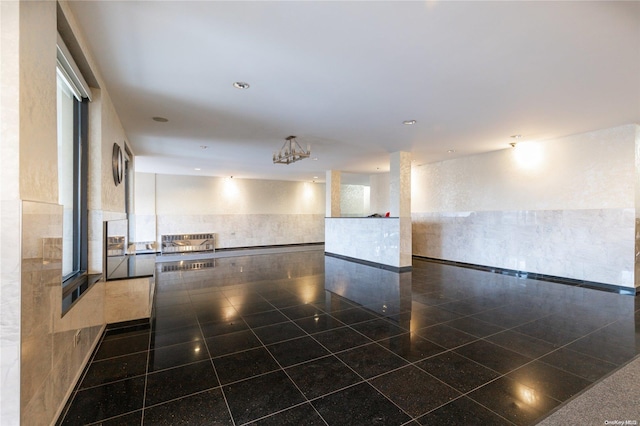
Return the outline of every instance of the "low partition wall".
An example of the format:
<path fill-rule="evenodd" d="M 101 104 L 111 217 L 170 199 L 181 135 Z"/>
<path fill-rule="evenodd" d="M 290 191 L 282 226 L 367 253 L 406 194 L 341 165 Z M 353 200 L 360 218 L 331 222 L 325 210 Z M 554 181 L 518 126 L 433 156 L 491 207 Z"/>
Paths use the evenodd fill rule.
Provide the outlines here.
<path fill-rule="evenodd" d="M 325 218 L 325 252 L 343 257 L 396 268 L 411 268 L 411 235 L 410 230 L 411 224 L 408 219 L 404 219 L 397 218 Z M 408 234 L 408 238 L 404 236 Z"/>
<path fill-rule="evenodd" d="M 413 213 L 413 254 L 418 256 L 514 270 L 634 288 L 635 236 L 635 209 L 585 209 L 581 210 L 543 210 Z"/>

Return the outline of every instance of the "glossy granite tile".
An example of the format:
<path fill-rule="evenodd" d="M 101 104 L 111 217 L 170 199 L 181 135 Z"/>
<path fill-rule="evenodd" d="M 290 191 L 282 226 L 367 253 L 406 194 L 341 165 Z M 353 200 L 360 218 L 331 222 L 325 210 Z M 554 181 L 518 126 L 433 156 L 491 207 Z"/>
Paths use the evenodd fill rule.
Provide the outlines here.
<path fill-rule="evenodd" d="M 476 318 L 464 317 L 447 322 L 446 325 L 469 334 L 480 338 L 496 334 L 504 330 L 503 327 L 485 322 Z"/>
<path fill-rule="evenodd" d="M 298 304 L 284 308 L 280 308 L 280 311 L 290 319 L 292 320 L 296 320 L 305 318 L 318 316 L 324 314 L 322 310 L 315 306 L 311 304 L 299 304 Z"/>
<path fill-rule="evenodd" d="M 364 378 L 370 378 L 397 369 L 406 365 L 407 361 L 377 344 L 373 343 L 362 346 L 336 354 L 339 358 L 360 375 Z"/>
<path fill-rule="evenodd" d="M 80 389 L 102 385 L 108 383 L 146 374 L 148 352 L 146 351 L 97 361 L 91 363 L 86 374 L 83 379 Z"/>
<path fill-rule="evenodd" d="M 214 358 L 213 362 L 215 366 L 222 384 L 227 384 L 280 369 L 279 365 L 270 353 L 263 347 L 259 347 L 230 355 Z"/>
<path fill-rule="evenodd" d="M 182 343 L 194 342 L 203 340 L 203 336 L 200 325 L 197 324 L 184 327 L 171 329 L 172 330 L 158 331 L 154 332 L 151 336 L 151 343 L 150 348 L 153 349 L 172 345 Z"/>
<path fill-rule="evenodd" d="M 242 317 L 245 322 L 251 327 L 260 327 L 272 325 L 289 321 L 289 318 L 279 311 L 277 310 L 269 310 L 267 311 L 253 314 L 243 315 Z"/>
<path fill-rule="evenodd" d="M 462 393 L 467 393 L 487 383 L 500 376 L 500 374 L 469 359 L 453 352 L 449 351 L 416 363 L 416 366 Z"/>
<path fill-rule="evenodd" d="M 358 323 L 351 326 L 353 329 L 366 336 L 372 340 L 376 341 L 389 338 L 401 334 L 405 332 L 405 330 L 388 320 L 379 318 L 372 320 Z"/>
<path fill-rule="evenodd" d="M 252 331 L 248 329 L 212 337 L 206 339 L 207 346 L 212 357 L 216 357 L 242 351 L 261 346 L 260 341 Z"/>
<path fill-rule="evenodd" d="M 472 360 L 484 366 L 500 373 L 505 374 L 518 368 L 532 360 L 532 359 L 512 351 L 503 348 L 483 340 L 480 340 L 455 349 L 454 352 Z"/>
<path fill-rule="evenodd" d="M 539 361 L 534 361 L 510 373 L 506 376 L 538 392 L 549 396 L 561 402 L 570 398 L 591 384 L 589 381 L 570 373 L 561 370 Z"/>
<path fill-rule="evenodd" d="M 158 405 L 145 408 L 144 413 L 144 425 L 162 425 L 171 426 L 180 424 L 185 425 L 233 425 L 231 417 L 220 388 L 216 388 Z"/>
<path fill-rule="evenodd" d="M 201 322 L 199 326 L 205 338 L 227 334 L 239 331 L 247 330 L 249 327 L 241 318 L 230 315 L 230 318 L 211 322 Z"/>
<path fill-rule="evenodd" d="M 232 415 L 236 423 L 241 424 L 269 415 L 305 401 L 304 397 L 294 384 L 283 371 L 275 371 L 271 373 L 226 385 L 222 388 Z"/>
<path fill-rule="evenodd" d="M 343 310 L 331 313 L 333 317 L 346 324 L 353 324 L 361 322 L 373 320 L 377 318 L 373 313 L 362 308 L 354 307 L 356 308 L 352 308 Z"/>
<path fill-rule="evenodd" d="M 286 369 L 288 375 L 308 399 L 313 399 L 344 388 L 362 381 L 363 379 L 336 357 L 332 355 L 308 362 L 304 364 L 300 364 Z"/>
<path fill-rule="evenodd" d="M 415 362 L 441 353 L 447 350 L 446 348 L 421 337 L 414 333 L 407 332 L 385 339 L 378 341 L 377 343 L 392 352 L 410 362 Z"/>
<path fill-rule="evenodd" d="M 138 352 L 149 350 L 150 334 L 148 331 L 144 333 L 132 336 L 106 340 L 102 342 L 94 358 L 96 360 L 106 359 L 118 356 L 130 354 Z"/>
<path fill-rule="evenodd" d="M 565 371 L 569 372 L 593 382 L 602 378 L 616 368 L 615 364 L 580 353 L 571 350 L 567 348 L 561 348 L 541 358 L 540 361 Z"/>
<path fill-rule="evenodd" d="M 317 314 L 312 317 L 308 317 L 295 320 L 294 322 L 308 334 L 314 334 L 326 331 L 345 326 L 345 324 L 333 317 L 328 314 Z"/>
<path fill-rule="evenodd" d="M 286 367 L 297 364 L 310 361 L 328 355 L 329 351 L 311 337 L 306 336 L 270 345 L 266 347 L 272 355 L 282 367 Z"/>
<path fill-rule="evenodd" d="M 517 425 L 529 425 L 546 413 L 553 409 L 560 404 L 558 401 L 541 393 L 534 389 L 524 385 L 506 377 L 502 377 L 466 395 L 476 402 L 499 414 Z"/>
<path fill-rule="evenodd" d="M 509 330 L 486 337 L 486 340 L 502 347 L 531 358 L 536 358 L 542 356 L 555 350 L 558 346 L 537 338 L 511 330 Z"/>
<path fill-rule="evenodd" d="M 297 426 L 301 425 L 316 426 L 322 426 L 326 425 L 323 419 L 310 403 L 305 403 L 263 418 L 251 423 L 251 425 L 262 426 Z"/>
<path fill-rule="evenodd" d="M 159 348 L 149 351 L 148 371 L 151 372 L 179 366 L 210 358 L 203 341 L 196 341 L 194 342 L 183 343 Z"/>
<path fill-rule="evenodd" d="M 329 425 L 367 425 L 371 424 L 390 425 L 400 425 L 411 420 L 410 416 L 386 398 L 370 385 L 366 383 L 362 383 L 312 401 L 313 405 Z"/>
<path fill-rule="evenodd" d="M 394 371 L 377 377 L 370 382 L 376 389 L 413 417 L 418 417 L 460 396 L 459 392 L 422 370 L 414 366 L 410 365 Z"/>
<path fill-rule="evenodd" d="M 190 364 L 181 366 L 149 374 L 147 378 L 145 398 L 145 405 L 150 406 L 182 397 L 219 386 L 218 380 L 215 373 L 213 366 L 210 360 L 206 360 Z"/>
<path fill-rule="evenodd" d="M 475 424 L 480 425 L 509 426 L 514 424 L 497 414 L 468 398 L 463 396 L 417 419 L 421 425 L 445 425 L 449 426 L 462 425 L 470 425 Z"/>
<path fill-rule="evenodd" d="M 461 346 L 474 341 L 478 340 L 478 337 L 472 335 L 448 326 L 445 324 L 439 324 L 417 330 L 416 334 L 439 345 L 449 349 Z"/>
<path fill-rule="evenodd" d="M 319 251 L 216 259 L 215 267 L 201 271 L 159 272 L 151 329 L 121 328 L 108 330 L 58 424 L 151 425 L 203 424 L 328 425 L 374 424 L 397 425 L 440 424 L 529 425 L 640 353 L 638 298 L 414 260 L 413 272 L 401 276 L 333 258 L 325 264 L 323 253 Z"/>
<path fill-rule="evenodd" d="M 142 424 L 142 416 L 143 410 L 138 410 L 133 412 L 119 416 L 113 417 L 112 418 L 95 423 L 92 423 L 92 425 L 101 426 L 110 426 L 133 425 L 137 425 Z"/>
<path fill-rule="evenodd" d="M 266 345 L 304 336 L 306 333 L 294 323 L 289 321 L 290 322 L 279 323 L 277 324 L 253 329 L 253 331 L 258 337 L 262 343 Z"/>
<path fill-rule="evenodd" d="M 80 425 L 116 416 L 143 408 L 144 389 L 145 377 L 137 377 L 79 391 L 76 395 L 65 417 L 63 424 L 68 425 Z"/>

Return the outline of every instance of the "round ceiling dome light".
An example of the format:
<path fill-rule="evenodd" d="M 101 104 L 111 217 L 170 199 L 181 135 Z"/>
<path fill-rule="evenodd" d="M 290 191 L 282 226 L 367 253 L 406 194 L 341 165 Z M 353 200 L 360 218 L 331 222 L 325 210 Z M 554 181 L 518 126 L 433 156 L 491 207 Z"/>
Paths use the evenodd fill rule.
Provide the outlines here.
<path fill-rule="evenodd" d="M 157 117 L 152 117 L 153 120 L 157 122 L 165 123 L 169 121 L 167 118 L 156 116 Z"/>
<path fill-rule="evenodd" d="M 416 120 L 406 120 L 402 122 L 404 123 L 402 124 L 407 125 L 412 125 L 416 124 Z"/>
<path fill-rule="evenodd" d="M 247 89 L 251 86 L 247 83 L 238 81 L 233 83 L 233 87 L 237 88 L 238 89 Z"/>

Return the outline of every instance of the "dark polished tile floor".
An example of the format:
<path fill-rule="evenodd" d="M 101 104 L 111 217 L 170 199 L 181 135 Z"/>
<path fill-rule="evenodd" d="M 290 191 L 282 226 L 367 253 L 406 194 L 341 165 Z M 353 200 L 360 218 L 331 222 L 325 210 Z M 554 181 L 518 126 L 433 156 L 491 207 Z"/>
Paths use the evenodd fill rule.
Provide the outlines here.
<path fill-rule="evenodd" d="M 639 298 L 415 260 L 413 271 L 399 274 L 330 257 L 317 250 L 215 259 L 214 268 L 158 271 L 154 313 L 149 327 L 108 329 L 58 423 L 66 425 L 87 424 L 120 425 L 245 425 L 366 425 L 441 424 L 532 425 L 564 402 L 640 354 Z"/>

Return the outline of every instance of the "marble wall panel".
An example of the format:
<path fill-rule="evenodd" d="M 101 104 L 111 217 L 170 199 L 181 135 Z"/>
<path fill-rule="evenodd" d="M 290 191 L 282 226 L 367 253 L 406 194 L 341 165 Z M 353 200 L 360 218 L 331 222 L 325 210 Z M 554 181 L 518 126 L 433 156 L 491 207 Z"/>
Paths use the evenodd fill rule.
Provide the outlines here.
<path fill-rule="evenodd" d="M 109 281 L 105 283 L 105 319 L 107 323 L 113 323 L 150 317 L 152 301 L 151 297 L 153 284 L 153 278 L 139 278 L 132 279 Z"/>
<path fill-rule="evenodd" d="M 95 285 L 62 317 L 62 297 L 61 242 L 63 209 L 60 205 L 25 201 L 22 205 L 21 270 L 21 365 L 20 390 L 21 424 L 49 424 L 57 416 L 80 374 L 97 341 L 104 326 L 104 288 L 101 282 Z M 80 330 L 80 341 L 76 346 L 74 336 Z"/>
<path fill-rule="evenodd" d="M 21 307 L 21 240 L 20 235 L 22 206 L 20 201 L 1 200 L 0 205 L 0 215 L 2 219 L 0 223 L 0 363 L 0 400 L 2 400 L 2 418 L 0 424 L 19 424 L 20 418 L 20 393 L 16 390 L 20 389 L 20 376 L 21 372 L 20 359 Z"/>
<path fill-rule="evenodd" d="M 412 261 L 406 264 L 401 263 L 407 261 L 406 256 L 401 259 L 400 253 L 401 249 L 401 228 L 400 219 L 396 218 L 326 218 L 325 223 L 325 251 L 331 253 L 395 267 L 410 266 Z"/>
<path fill-rule="evenodd" d="M 253 215 L 157 215 L 157 242 L 161 241 L 161 235 L 212 232 L 216 234 L 216 248 L 226 248 L 292 244 L 311 243 L 324 241 L 324 216 L 320 214 L 264 215 L 257 214 Z"/>
<path fill-rule="evenodd" d="M 634 275 L 635 213 L 633 209 L 590 209 L 585 210 L 515 211 L 493 211 L 442 213 L 416 213 L 412 214 L 413 228 L 413 255 L 504 268 L 630 287 L 634 287 Z"/>

